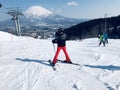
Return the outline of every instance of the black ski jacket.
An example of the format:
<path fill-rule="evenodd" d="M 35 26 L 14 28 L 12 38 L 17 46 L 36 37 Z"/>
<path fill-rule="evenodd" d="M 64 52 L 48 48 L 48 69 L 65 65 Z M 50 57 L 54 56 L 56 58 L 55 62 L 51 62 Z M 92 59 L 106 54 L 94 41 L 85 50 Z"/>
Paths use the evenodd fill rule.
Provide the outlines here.
<path fill-rule="evenodd" d="M 55 35 L 56 37 L 57 38 L 52 41 L 53 43 L 57 43 L 59 47 L 60 46 L 61 47 L 66 46 L 66 34 L 63 32 L 59 32 L 58 34 L 58 31 Z"/>

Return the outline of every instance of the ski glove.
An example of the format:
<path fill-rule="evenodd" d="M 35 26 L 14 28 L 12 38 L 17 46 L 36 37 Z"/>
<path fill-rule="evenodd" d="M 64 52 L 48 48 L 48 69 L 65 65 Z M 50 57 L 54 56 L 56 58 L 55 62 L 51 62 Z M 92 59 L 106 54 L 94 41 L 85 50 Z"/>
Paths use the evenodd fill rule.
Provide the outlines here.
<path fill-rule="evenodd" d="M 53 39 L 52 42 L 53 43 L 57 43 L 57 39 Z"/>

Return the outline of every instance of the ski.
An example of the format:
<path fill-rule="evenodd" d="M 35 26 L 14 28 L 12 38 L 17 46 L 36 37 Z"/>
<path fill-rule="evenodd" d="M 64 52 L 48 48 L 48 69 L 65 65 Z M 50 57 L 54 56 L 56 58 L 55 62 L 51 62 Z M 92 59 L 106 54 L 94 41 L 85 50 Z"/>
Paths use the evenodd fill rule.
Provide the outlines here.
<path fill-rule="evenodd" d="M 81 66 L 81 64 L 75 63 L 71 62 L 73 63 L 69 63 L 62 61 L 64 60 L 58 60 L 58 62 L 67 63 L 65 64 L 70 64 L 74 65 Z"/>
<path fill-rule="evenodd" d="M 49 58 L 48 63 L 49 61 L 50 65 L 54 71 L 56 71 L 56 67 L 54 66 L 52 66 L 52 62 Z"/>

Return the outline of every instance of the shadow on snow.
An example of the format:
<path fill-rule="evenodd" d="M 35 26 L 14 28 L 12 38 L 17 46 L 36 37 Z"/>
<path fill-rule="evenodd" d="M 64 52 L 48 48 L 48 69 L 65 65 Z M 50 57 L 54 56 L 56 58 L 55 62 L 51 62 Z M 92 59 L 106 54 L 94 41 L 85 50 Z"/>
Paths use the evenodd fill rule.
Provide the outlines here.
<path fill-rule="evenodd" d="M 103 66 L 97 65 L 99 66 L 89 65 L 84 65 L 84 66 L 92 68 L 105 69 L 113 71 L 118 70 L 120 70 L 120 66 L 108 65 L 110 66 Z"/>
<path fill-rule="evenodd" d="M 23 62 L 34 62 L 42 64 L 49 66 L 51 65 L 47 62 L 49 61 L 41 60 L 35 60 L 26 58 L 22 59 L 24 58 L 17 58 L 15 59 Z"/>

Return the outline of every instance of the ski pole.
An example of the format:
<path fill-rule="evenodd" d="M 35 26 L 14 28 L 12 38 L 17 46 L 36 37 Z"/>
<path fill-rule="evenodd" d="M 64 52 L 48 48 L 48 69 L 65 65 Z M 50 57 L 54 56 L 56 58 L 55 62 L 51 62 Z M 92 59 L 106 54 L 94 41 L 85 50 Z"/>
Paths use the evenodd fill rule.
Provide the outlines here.
<path fill-rule="evenodd" d="M 53 42 L 54 54 L 55 52 L 55 46 Z"/>

